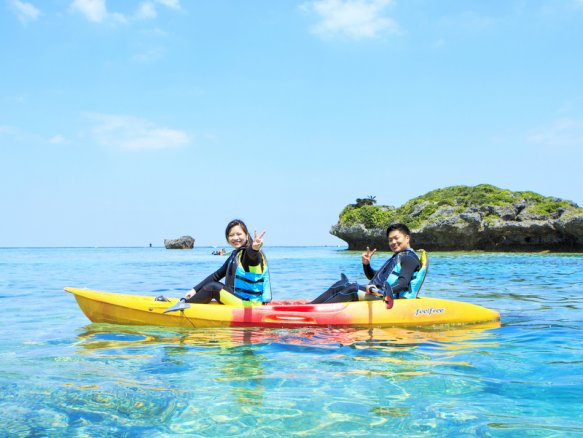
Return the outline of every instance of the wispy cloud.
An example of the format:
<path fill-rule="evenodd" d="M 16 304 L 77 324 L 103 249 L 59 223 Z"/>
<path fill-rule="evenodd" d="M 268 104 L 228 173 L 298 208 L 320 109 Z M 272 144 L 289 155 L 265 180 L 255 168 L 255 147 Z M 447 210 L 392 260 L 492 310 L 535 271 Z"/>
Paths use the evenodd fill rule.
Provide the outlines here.
<path fill-rule="evenodd" d="M 438 22 L 443 28 L 460 29 L 466 31 L 483 31 L 492 28 L 496 23 L 496 19 L 491 17 L 481 15 L 472 11 L 466 11 L 458 14 L 444 17 Z"/>
<path fill-rule="evenodd" d="M 156 0 L 156 2 L 171 9 L 181 10 L 180 0 Z"/>
<path fill-rule="evenodd" d="M 16 129 L 14 127 L 6 125 L 0 125 L 0 135 L 7 135 L 15 133 Z"/>
<path fill-rule="evenodd" d="M 12 10 L 14 11 L 18 18 L 22 23 L 26 23 L 31 21 L 35 21 L 41 14 L 40 10 L 33 5 L 29 3 L 19 0 L 9 0 L 9 4 Z"/>
<path fill-rule="evenodd" d="M 93 125 L 91 130 L 94 140 L 100 145 L 128 150 L 165 149 L 183 146 L 191 142 L 190 136 L 186 133 L 182 131 L 165 127 L 159 127 L 146 120 L 132 116 L 109 114 L 91 113 L 86 116 L 92 121 Z"/>
<path fill-rule="evenodd" d="M 432 43 L 432 47 L 438 49 L 445 47 L 446 43 L 446 41 L 442 38 L 437 40 L 436 40 Z"/>
<path fill-rule="evenodd" d="M 54 135 L 51 137 L 33 131 L 22 129 L 19 127 L 7 125 L 0 125 L 0 138 L 7 144 L 17 145 L 26 147 L 29 146 L 46 146 L 47 144 L 54 145 L 66 144 L 70 142 L 61 134 Z"/>
<path fill-rule="evenodd" d="M 156 18 L 157 14 L 157 12 L 155 6 L 152 2 L 144 2 L 139 5 L 139 6 L 135 15 L 137 19 L 149 19 Z"/>
<path fill-rule="evenodd" d="M 49 141 L 50 144 L 62 144 L 67 143 L 67 141 L 65 137 L 59 134 L 57 134 L 50 138 Z"/>
<path fill-rule="evenodd" d="M 86 18 L 90 21 L 98 23 L 103 21 L 110 15 L 107 10 L 106 1 L 104 0 L 74 0 L 71 4 L 71 9 L 76 11 L 82 14 Z"/>
<path fill-rule="evenodd" d="M 157 5 L 160 5 L 169 9 L 172 9 L 176 11 L 181 11 L 182 9 L 179 0 L 147 0 L 140 3 L 134 17 L 138 19 L 152 19 L 157 17 L 158 13 Z"/>
<path fill-rule="evenodd" d="M 135 19 L 141 20 L 148 19 L 152 19 L 156 18 L 158 14 L 157 7 L 160 6 L 175 10 L 181 10 L 181 6 L 179 0 L 153 0 L 141 1 L 133 15 L 125 15 L 121 13 L 109 11 L 106 0 L 73 0 L 71 4 L 71 9 L 82 14 L 88 20 L 95 23 L 101 23 L 109 20 L 122 23 L 127 23 Z"/>
<path fill-rule="evenodd" d="M 565 118 L 556 121 L 549 126 L 539 130 L 530 135 L 529 140 L 532 143 L 542 145 L 551 148 L 579 148 L 583 147 L 583 121 L 570 118 Z"/>
<path fill-rule="evenodd" d="M 132 61 L 140 63 L 153 63 L 163 58 L 165 52 L 164 48 L 160 46 L 152 47 L 142 50 L 141 52 L 134 55 L 131 58 Z"/>
<path fill-rule="evenodd" d="M 393 3 L 393 0 L 316 0 L 302 4 L 301 9 L 306 12 L 316 14 L 320 21 L 311 29 L 315 33 L 324 37 L 343 36 L 355 39 L 369 38 L 378 36 L 384 33 L 399 33 L 399 26 L 393 19 L 384 15 L 386 8 Z"/>

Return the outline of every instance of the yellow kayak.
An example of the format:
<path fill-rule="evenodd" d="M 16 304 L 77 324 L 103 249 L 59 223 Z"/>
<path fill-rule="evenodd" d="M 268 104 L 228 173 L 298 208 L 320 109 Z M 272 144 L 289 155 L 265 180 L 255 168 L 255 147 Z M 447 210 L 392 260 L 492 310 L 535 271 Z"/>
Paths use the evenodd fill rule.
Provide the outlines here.
<path fill-rule="evenodd" d="M 401 299 L 395 300 L 392 309 L 387 309 L 383 301 L 363 301 L 344 303 L 318 304 L 310 304 L 303 301 L 275 301 L 267 305 L 253 306 L 232 306 L 215 303 L 205 304 L 189 304 L 188 308 L 174 312 L 164 313 L 169 307 L 177 304 L 180 300 L 156 301 L 155 297 L 123 294 L 68 287 L 64 290 L 74 295 L 82 311 L 93 322 L 100 322 L 133 325 L 151 325 L 193 328 L 216 327 L 262 327 L 283 328 L 312 327 L 322 326 L 327 327 L 415 327 L 435 325 L 454 325 L 496 322 L 500 320 L 499 312 L 466 302 L 434 298 Z"/>

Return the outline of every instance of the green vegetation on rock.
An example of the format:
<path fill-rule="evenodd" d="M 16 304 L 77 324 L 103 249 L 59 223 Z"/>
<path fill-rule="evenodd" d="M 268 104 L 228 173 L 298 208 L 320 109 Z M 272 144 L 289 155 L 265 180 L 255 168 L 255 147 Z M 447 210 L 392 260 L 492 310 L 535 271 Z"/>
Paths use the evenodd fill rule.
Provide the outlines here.
<path fill-rule="evenodd" d="M 374 202 L 365 202 L 360 198 L 356 204 L 347 205 L 340 214 L 339 225 L 347 226 L 362 224 L 366 229 L 385 228 L 393 222 L 402 222 L 407 224 L 411 229 L 415 229 L 443 215 L 448 215 L 471 211 L 479 212 L 481 217 L 488 222 L 496 221 L 505 209 L 510 215 L 523 213 L 530 216 L 553 216 L 560 215 L 571 210 L 582 211 L 573 202 L 551 197 L 546 197 L 530 191 L 518 192 L 502 189 L 486 184 L 474 186 L 454 186 L 435 190 L 421 196 L 414 198 L 397 208 L 390 206 L 374 205 Z M 369 196 L 369 200 L 373 201 L 375 197 Z"/>
<path fill-rule="evenodd" d="M 394 222 L 394 215 L 395 207 L 368 205 L 361 207 L 357 207 L 354 205 L 347 205 L 340 214 L 340 223 L 343 225 L 363 224 L 367 228 L 387 227 L 390 223 Z"/>

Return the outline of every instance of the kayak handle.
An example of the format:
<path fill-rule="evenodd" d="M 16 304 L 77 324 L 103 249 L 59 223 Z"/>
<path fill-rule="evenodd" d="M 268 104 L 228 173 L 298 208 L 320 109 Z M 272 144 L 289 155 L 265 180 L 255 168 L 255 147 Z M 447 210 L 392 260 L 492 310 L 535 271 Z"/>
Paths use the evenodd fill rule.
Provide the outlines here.
<path fill-rule="evenodd" d="M 372 295 L 378 296 L 382 296 L 385 303 L 387 309 L 392 309 L 393 305 L 393 298 L 390 294 L 386 295 L 380 292 L 378 288 L 374 287 L 372 287 L 369 289 Z"/>
<path fill-rule="evenodd" d="M 267 315 L 263 320 L 263 322 L 295 324 L 316 324 L 316 320 L 314 318 L 305 316 L 297 315 L 299 316 L 291 315 Z"/>

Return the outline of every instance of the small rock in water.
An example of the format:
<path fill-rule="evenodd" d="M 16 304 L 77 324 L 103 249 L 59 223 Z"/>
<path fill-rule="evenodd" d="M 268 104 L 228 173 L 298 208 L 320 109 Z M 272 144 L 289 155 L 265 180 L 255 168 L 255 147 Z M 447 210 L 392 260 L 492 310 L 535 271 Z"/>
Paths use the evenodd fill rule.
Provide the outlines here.
<path fill-rule="evenodd" d="M 176 239 L 164 239 L 164 245 L 166 249 L 192 249 L 194 245 L 195 239 L 190 236 L 186 235 Z"/>

